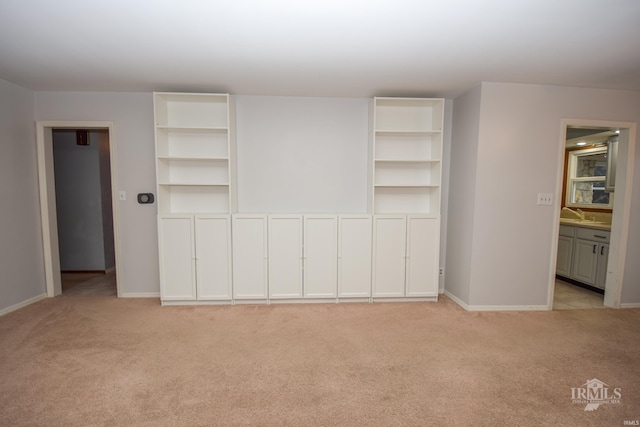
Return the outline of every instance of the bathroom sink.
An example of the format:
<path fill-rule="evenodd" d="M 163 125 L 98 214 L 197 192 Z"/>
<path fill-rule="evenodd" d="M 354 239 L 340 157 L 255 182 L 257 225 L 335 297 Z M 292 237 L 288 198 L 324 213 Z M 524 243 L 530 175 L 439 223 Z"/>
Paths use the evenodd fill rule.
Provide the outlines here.
<path fill-rule="evenodd" d="M 560 218 L 560 222 L 563 223 L 592 223 L 595 221 L 593 220 L 587 219 L 581 220 L 583 219 L 573 218 Z"/>

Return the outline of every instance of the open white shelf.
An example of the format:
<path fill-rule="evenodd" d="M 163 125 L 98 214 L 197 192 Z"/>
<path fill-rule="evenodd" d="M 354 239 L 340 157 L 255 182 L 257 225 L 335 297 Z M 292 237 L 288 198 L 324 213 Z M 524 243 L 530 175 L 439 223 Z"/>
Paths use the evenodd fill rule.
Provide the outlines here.
<path fill-rule="evenodd" d="M 440 186 L 440 162 L 426 161 L 375 161 L 375 171 L 374 182 L 375 186 Z"/>
<path fill-rule="evenodd" d="M 229 213 L 229 190 L 228 186 L 203 185 L 164 185 L 160 184 L 158 187 L 158 198 L 159 210 L 164 213 L 181 214 L 214 213 Z"/>
<path fill-rule="evenodd" d="M 155 108 L 156 126 L 163 128 L 197 128 L 228 129 L 229 125 L 228 102 L 228 94 L 200 94 L 178 93 L 155 93 Z"/>
<path fill-rule="evenodd" d="M 392 187 L 380 186 L 374 187 L 374 211 L 378 214 L 426 214 L 435 217 L 439 217 L 440 205 L 440 187 L 419 186 L 415 187 L 405 186 L 401 187 L 397 186 Z"/>
<path fill-rule="evenodd" d="M 376 132 L 375 137 L 375 155 L 377 160 L 382 160 L 386 159 L 395 160 L 414 160 L 418 159 L 427 160 L 441 160 L 442 148 L 442 136 L 441 132 L 433 133 L 397 133 L 399 134 L 385 132 L 381 133 Z"/>
<path fill-rule="evenodd" d="M 374 122 L 372 176 L 373 180 L 372 209 L 374 214 L 390 214 L 403 213 L 439 215 L 440 203 L 440 190 L 442 170 L 442 136 L 444 99 L 404 98 L 375 98 L 372 106 Z"/>
<path fill-rule="evenodd" d="M 231 112 L 228 94 L 154 93 L 156 149 L 156 164 L 159 214 L 188 213 L 230 213 L 235 209 L 234 166 L 232 143 Z"/>
<path fill-rule="evenodd" d="M 397 131 L 409 133 L 414 132 L 423 132 L 442 131 L 443 121 L 443 113 L 444 99 L 396 98 L 383 98 L 379 97 L 374 99 L 375 105 L 375 132 L 388 132 Z"/>

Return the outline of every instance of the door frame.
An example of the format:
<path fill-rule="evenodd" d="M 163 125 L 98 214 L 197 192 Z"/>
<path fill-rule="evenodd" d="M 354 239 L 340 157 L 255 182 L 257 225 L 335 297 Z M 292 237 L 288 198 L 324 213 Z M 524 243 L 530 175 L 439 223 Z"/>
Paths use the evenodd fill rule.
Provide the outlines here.
<path fill-rule="evenodd" d="M 626 258 L 632 193 L 636 138 L 636 123 L 632 122 L 601 120 L 571 119 L 561 119 L 561 138 L 558 147 L 558 160 L 555 200 L 552 246 L 551 250 L 550 275 L 548 295 L 548 309 L 552 310 L 553 306 L 558 238 L 561 209 L 563 189 L 563 179 L 566 151 L 566 129 L 573 126 L 613 128 L 626 129 L 627 145 L 622 151 L 626 153 L 626 161 L 623 168 L 625 175 L 623 180 L 617 173 L 616 184 L 617 190 L 621 187 L 623 191 L 615 191 L 611 230 L 610 247 L 604 298 L 604 305 L 613 308 L 620 308 Z"/>
<path fill-rule="evenodd" d="M 116 150 L 114 123 L 110 121 L 36 121 L 36 139 L 39 191 L 45 273 L 46 291 L 47 297 L 52 297 L 62 294 L 60 267 L 60 256 L 59 251 L 54 170 L 52 129 L 61 129 L 107 130 L 109 134 L 110 176 L 112 191 L 112 206 L 115 260 L 115 268 L 117 296 L 120 297 L 122 288 L 119 271 L 120 267 L 120 240 L 118 234 L 119 227 L 117 179 Z"/>

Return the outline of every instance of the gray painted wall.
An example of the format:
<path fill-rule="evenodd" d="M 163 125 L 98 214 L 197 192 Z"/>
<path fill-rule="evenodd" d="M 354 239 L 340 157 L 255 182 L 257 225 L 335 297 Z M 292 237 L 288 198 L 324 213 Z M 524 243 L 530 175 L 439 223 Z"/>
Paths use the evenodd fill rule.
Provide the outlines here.
<path fill-rule="evenodd" d="M 554 237 L 555 209 L 536 205 L 537 192 L 555 193 L 559 164 L 558 146 L 561 142 L 561 120 L 566 118 L 640 122 L 640 98 L 636 92 L 500 83 L 483 83 L 481 88 L 480 125 L 477 145 L 474 202 L 466 203 L 465 207 L 472 210 L 473 220 L 472 236 L 466 240 L 472 244 L 470 259 L 463 257 L 447 259 L 448 269 L 470 270 L 469 298 L 463 301 L 472 306 L 503 306 L 546 305 L 550 273 L 550 252 Z M 636 220 L 640 206 L 640 171 L 637 167 L 634 174 L 634 186 L 627 258 L 623 288 L 623 303 L 640 303 L 640 267 L 636 261 L 640 239 L 640 225 Z M 456 210 L 451 204 L 449 218 L 449 246 L 453 240 Z M 452 162 L 452 183 L 455 175 L 461 173 L 460 164 Z M 456 137 L 454 125 L 453 147 L 462 142 Z M 452 184 L 452 200 L 458 196 Z M 638 149 L 635 155 L 637 165 L 639 156 Z M 469 181 L 464 189 L 468 191 Z"/>
<path fill-rule="evenodd" d="M 368 112 L 370 99 L 244 96 L 236 96 L 238 185 L 238 211 L 242 213 L 261 213 L 265 212 L 286 213 L 367 213 L 368 139 Z"/>
<path fill-rule="evenodd" d="M 120 253 L 119 252 L 118 278 L 121 296 L 150 296 L 159 294 L 159 281 L 156 220 L 156 204 L 148 205 L 139 205 L 136 201 L 136 194 L 142 192 L 151 192 L 155 194 L 155 161 L 153 115 L 153 98 L 151 93 L 58 92 L 37 92 L 36 97 L 36 119 L 51 121 L 97 121 L 113 121 L 114 129 L 109 142 L 114 146 L 117 171 L 115 178 L 118 186 L 112 191 L 125 190 L 127 195 L 127 200 L 118 202 L 117 209 L 119 228 L 116 232 L 119 239 Z"/>
<path fill-rule="evenodd" d="M 445 290 L 464 303 L 468 303 L 470 282 L 473 233 L 473 215 L 475 207 L 475 186 L 480 116 L 481 87 L 479 86 L 454 100 L 452 116 L 451 150 L 450 169 L 455 172 L 449 174 L 449 182 L 447 228 L 447 251 L 446 255 L 447 267 L 445 271 Z"/>
<path fill-rule="evenodd" d="M 537 192 L 554 192 L 559 159 L 560 121 L 564 118 L 607 119 L 639 122 L 640 117 L 640 98 L 633 92 L 493 83 L 486 83 L 454 101 L 453 134 L 448 215 L 445 287 L 471 306 L 534 305 L 546 304 L 554 210 L 535 206 Z M 118 232 L 121 248 L 120 283 L 123 296 L 152 295 L 158 293 L 156 206 L 135 204 L 135 193 L 155 190 L 152 93 L 39 92 L 35 94 L 35 119 L 40 120 L 112 120 L 115 126 L 112 142 L 115 146 L 117 166 L 115 191 L 126 190 L 129 200 L 119 202 L 117 208 L 120 225 Z M 9 272 L 0 287 L 1 307 L 7 307 L 44 293 L 44 281 L 38 205 L 36 160 L 33 126 L 33 93 L 6 82 L 0 82 L 2 114 L 0 118 L 1 153 L 0 186 L 5 200 L 16 200 L 0 210 L 3 236 L 8 234 L 20 246 L 0 244 L 2 270 Z M 640 263 L 626 262 L 623 303 L 640 303 Z M 631 260 L 640 248 L 640 223 L 632 221 L 629 233 L 628 256 Z M 635 169 L 632 217 L 640 213 L 640 171 Z M 17 287 L 5 279 L 20 282 Z M 10 183 L 21 182 L 19 189 Z M 6 226 L 14 221 L 19 227 Z M 640 151 L 636 150 L 636 165 Z"/>
<path fill-rule="evenodd" d="M 44 273 L 43 249 L 39 205 L 34 116 L 34 93 L 0 79 L 0 201 L 0 286 L 0 311 L 46 294 Z"/>

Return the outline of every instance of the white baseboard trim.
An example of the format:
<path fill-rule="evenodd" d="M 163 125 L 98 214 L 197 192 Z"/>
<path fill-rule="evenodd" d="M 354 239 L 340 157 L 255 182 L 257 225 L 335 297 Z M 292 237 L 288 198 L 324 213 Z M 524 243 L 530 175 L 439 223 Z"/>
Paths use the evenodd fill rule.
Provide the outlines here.
<path fill-rule="evenodd" d="M 640 303 L 621 303 L 620 306 L 620 308 L 640 308 Z"/>
<path fill-rule="evenodd" d="M 17 310 L 39 301 L 43 299 L 47 298 L 47 295 L 48 294 L 44 293 L 37 296 L 28 299 L 24 301 L 6 308 L 0 310 L 0 316 L 2 316 L 9 313 Z"/>
<path fill-rule="evenodd" d="M 468 311 L 549 311 L 549 307 L 546 305 L 521 305 L 507 306 L 509 305 L 501 306 L 483 306 L 485 305 L 475 306 L 473 305 L 469 307 Z"/>
<path fill-rule="evenodd" d="M 448 297 L 448 298 L 452 300 L 466 311 L 470 311 L 469 306 L 460 299 L 445 289 L 444 291 L 444 295 Z"/>
<path fill-rule="evenodd" d="M 470 305 L 465 303 L 454 295 L 449 292 L 445 290 L 444 294 L 451 299 L 457 304 L 467 311 L 549 311 L 549 307 L 546 305 L 491 305 Z"/>
<path fill-rule="evenodd" d="M 232 305 L 232 300 L 161 300 L 161 306 L 201 306 L 224 305 Z"/>
<path fill-rule="evenodd" d="M 157 292 L 148 292 L 144 293 L 121 293 L 118 298 L 159 298 L 161 293 Z"/>

